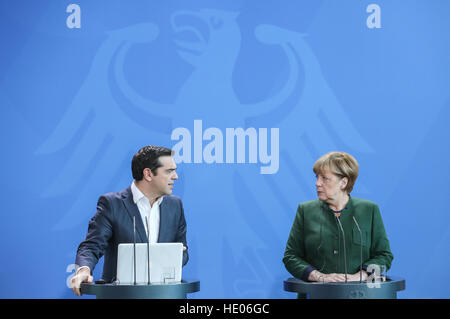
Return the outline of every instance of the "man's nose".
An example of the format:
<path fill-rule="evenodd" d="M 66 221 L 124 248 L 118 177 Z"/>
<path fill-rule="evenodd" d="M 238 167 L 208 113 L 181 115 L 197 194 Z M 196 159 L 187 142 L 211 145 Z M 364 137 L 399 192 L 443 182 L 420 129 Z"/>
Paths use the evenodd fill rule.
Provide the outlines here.
<path fill-rule="evenodd" d="M 177 180 L 178 178 L 178 176 L 176 172 L 175 171 L 172 177 L 173 180 Z"/>

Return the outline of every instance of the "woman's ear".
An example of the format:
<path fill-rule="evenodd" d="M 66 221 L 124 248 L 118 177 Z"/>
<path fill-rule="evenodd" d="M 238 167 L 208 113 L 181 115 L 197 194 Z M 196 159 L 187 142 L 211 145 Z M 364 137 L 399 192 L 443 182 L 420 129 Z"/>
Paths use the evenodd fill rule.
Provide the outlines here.
<path fill-rule="evenodd" d="M 346 177 L 345 177 L 341 179 L 340 184 L 340 189 L 343 190 L 347 187 L 348 182 L 348 178 Z"/>

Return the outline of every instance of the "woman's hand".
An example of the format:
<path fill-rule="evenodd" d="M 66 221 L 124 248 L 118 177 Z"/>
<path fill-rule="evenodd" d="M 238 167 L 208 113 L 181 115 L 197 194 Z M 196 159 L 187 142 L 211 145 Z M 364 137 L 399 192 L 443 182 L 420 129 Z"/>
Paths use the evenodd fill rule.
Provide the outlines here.
<path fill-rule="evenodd" d="M 360 276 L 360 272 L 358 272 L 352 275 L 348 275 L 348 281 L 353 281 L 353 282 L 357 281 L 359 282 L 361 278 L 363 283 L 364 282 L 367 280 L 368 276 L 367 271 L 366 273 L 363 269 L 362 274 L 362 276 Z"/>
<path fill-rule="evenodd" d="M 320 282 L 328 283 L 337 282 L 345 282 L 345 274 L 338 273 L 324 274 L 323 274 L 316 270 L 315 270 L 310 273 L 310 274 L 308 278 L 309 281 Z M 348 282 L 353 281 L 359 281 L 360 279 L 360 272 L 358 272 L 354 274 L 347 274 L 347 280 Z M 362 273 L 362 281 L 366 281 L 368 275 L 364 270 Z"/>
<path fill-rule="evenodd" d="M 309 281 L 320 282 L 345 282 L 345 275 L 343 274 L 338 274 L 334 273 L 330 274 L 323 274 L 316 270 L 315 270 L 310 273 L 310 274 L 308 278 Z"/>
<path fill-rule="evenodd" d="M 324 278 L 323 282 L 331 283 L 332 282 L 345 282 L 346 279 L 345 274 L 337 273 L 332 273 L 324 276 Z M 347 282 L 348 280 L 349 274 L 348 276 L 347 274 Z"/>

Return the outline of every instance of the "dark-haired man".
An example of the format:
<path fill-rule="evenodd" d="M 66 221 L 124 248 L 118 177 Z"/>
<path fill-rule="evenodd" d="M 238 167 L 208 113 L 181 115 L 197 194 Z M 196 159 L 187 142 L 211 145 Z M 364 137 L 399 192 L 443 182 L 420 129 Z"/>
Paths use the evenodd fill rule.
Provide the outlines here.
<path fill-rule="evenodd" d="M 182 202 L 180 198 L 171 195 L 174 183 L 178 178 L 172 151 L 168 148 L 153 146 L 145 146 L 136 153 L 132 160 L 132 173 L 134 180 L 130 187 L 118 193 L 109 193 L 101 196 L 98 201 L 96 214 L 90 221 L 86 239 L 79 245 L 76 258 L 77 269 L 76 274 L 71 280 L 71 288 L 77 296 L 81 295 L 80 286 L 81 282 L 93 282 L 92 271 L 100 258 L 104 255 L 105 257 L 102 278 L 105 282 L 111 282 L 115 279 L 117 263 L 117 248 L 120 243 L 129 243 L 134 241 L 133 222 L 133 216 L 136 222 L 136 241 L 153 243 L 160 242 L 182 242 L 184 246 L 183 259 L 183 266 L 188 262 L 188 256 L 186 238 L 186 224 Z M 146 218 L 150 222 L 147 230 Z"/>

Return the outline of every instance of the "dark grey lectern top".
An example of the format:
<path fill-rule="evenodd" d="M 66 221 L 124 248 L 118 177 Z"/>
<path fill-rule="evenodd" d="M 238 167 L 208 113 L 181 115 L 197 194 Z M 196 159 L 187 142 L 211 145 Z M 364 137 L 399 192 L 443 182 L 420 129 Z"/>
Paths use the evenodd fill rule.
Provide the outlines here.
<path fill-rule="evenodd" d="M 179 283 L 156 284 L 146 285 L 120 285 L 112 283 L 110 284 L 95 284 L 81 283 L 81 294 L 96 295 L 97 299 L 186 299 L 188 293 L 198 292 L 200 289 L 200 281 L 195 281 L 183 280 Z"/>
<path fill-rule="evenodd" d="M 363 282 L 332 283 L 310 282 L 306 282 L 302 280 L 294 278 L 290 278 L 284 281 L 284 290 L 286 291 L 298 293 L 300 298 L 307 296 L 312 299 L 397 299 L 397 291 L 404 290 L 405 288 L 405 280 L 397 277 L 388 277 L 386 281 L 373 283 Z"/>

